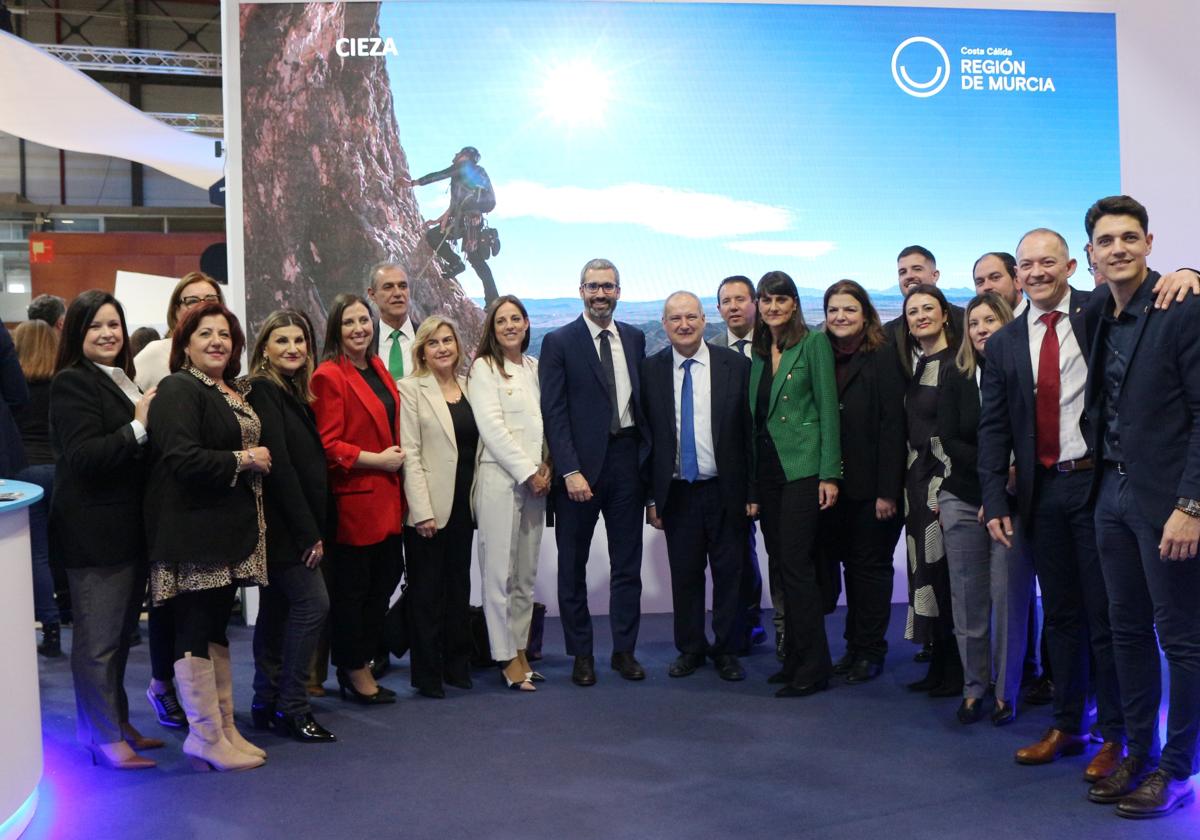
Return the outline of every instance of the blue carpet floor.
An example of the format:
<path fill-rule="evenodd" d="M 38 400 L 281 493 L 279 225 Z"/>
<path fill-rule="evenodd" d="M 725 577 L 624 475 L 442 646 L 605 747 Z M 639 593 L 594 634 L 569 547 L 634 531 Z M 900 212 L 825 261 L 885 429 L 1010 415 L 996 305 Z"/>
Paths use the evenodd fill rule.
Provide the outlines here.
<path fill-rule="evenodd" d="M 838 682 L 827 692 L 809 698 L 776 700 L 765 680 L 778 666 L 768 645 L 743 660 L 750 675 L 744 683 L 723 683 L 710 666 L 685 679 L 669 679 L 665 669 L 674 656 L 669 615 L 645 616 L 637 655 L 650 673 L 644 683 L 627 683 L 607 668 L 607 647 L 598 648 L 599 684 L 587 690 L 572 686 L 557 620 L 548 620 L 546 659 L 538 666 L 548 679 L 532 696 L 505 690 L 497 671 L 477 671 L 473 692 L 451 690 L 443 702 L 409 696 L 405 662 L 383 680 L 402 695 L 397 705 L 366 709 L 329 697 L 313 702 L 318 719 L 339 736 L 337 745 L 305 745 L 249 730 L 250 630 L 232 631 L 236 689 L 242 729 L 270 753 L 267 767 L 243 773 L 194 773 L 178 749 L 183 736 L 159 729 L 142 694 L 150 672 L 146 645 L 133 649 L 128 681 L 135 726 L 168 739 L 155 770 L 123 773 L 91 766 L 87 753 L 74 742 L 74 705 L 68 660 L 42 661 L 41 683 L 46 767 L 38 812 L 25 838 L 203 838 L 207 840 L 294 838 L 910 838 L 1200 838 L 1200 806 L 1193 805 L 1164 820 L 1138 823 L 1116 818 L 1111 807 L 1090 804 L 1081 775 L 1089 757 L 1069 758 L 1045 767 L 1022 767 L 1012 761 L 1013 750 L 1036 739 L 1049 723 L 1048 707 L 1026 707 L 1014 725 L 997 729 L 986 720 L 965 728 L 953 718 L 958 702 L 911 695 L 902 686 L 924 672 L 910 660 L 915 648 L 902 641 L 903 611 L 895 608 L 890 636 L 894 649 L 881 679 L 857 687 Z M 841 654 L 842 610 L 828 619 L 835 657 Z M 608 640 L 606 619 L 598 620 L 597 639 Z"/>

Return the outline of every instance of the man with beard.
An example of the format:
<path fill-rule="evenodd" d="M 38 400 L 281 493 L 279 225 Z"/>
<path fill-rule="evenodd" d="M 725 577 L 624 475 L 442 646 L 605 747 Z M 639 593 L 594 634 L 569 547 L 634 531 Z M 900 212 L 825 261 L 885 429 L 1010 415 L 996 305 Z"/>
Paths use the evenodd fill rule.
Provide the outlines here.
<path fill-rule="evenodd" d="M 910 290 L 922 284 L 937 285 L 940 275 L 933 253 L 921 245 L 910 245 L 901 250 L 897 258 L 898 289 L 905 298 Z M 899 316 L 883 325 L 888 338 L 897 348 L 903 369 L 910 379 L 919 353 L 919 345 L 908 337 L 907 321 L 902 311 Z M 951 302 L 950 311 L 951 341 L 956 343 L 963 332 L 964 310 Z"/>
<path fill-rule="evenodd" d="M 638 329 L 612 319 L 621 292 L 618 269 L 607 259 L 593 259 L 582 268 L 579 292 L 585 310 L 579 318 L 545 336 L 538 364 L 544 428 L 557 478 L 552 496 L 558 557 L 558 597 L 567 653 L 575 658 L 571 681 L 583 687 L 596 684 L 591 620 L 587 600 L 586 564 L 598 516 L 604 515 L 610 558 L 610 621 L 613 638 L 611 665 L 627 680 L 642 680 L 646 674 L 634 655 L 640 619 L 643 490 L 642 468 L 651 447 L 639 397 L 639 366 L 645 354 L 645 337 Z"/>

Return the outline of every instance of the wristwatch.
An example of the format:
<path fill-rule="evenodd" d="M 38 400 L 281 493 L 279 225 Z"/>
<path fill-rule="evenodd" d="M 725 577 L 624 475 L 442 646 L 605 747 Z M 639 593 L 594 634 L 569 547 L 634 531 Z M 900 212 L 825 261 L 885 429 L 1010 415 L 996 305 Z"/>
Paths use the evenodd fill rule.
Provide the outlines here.
<path fill-rule="evenodd" d="M 1186 515 L 1195 518 L 1200 518 L 1200 500 L 1181 497 L 1176 500 L 1175 508 Z"/>

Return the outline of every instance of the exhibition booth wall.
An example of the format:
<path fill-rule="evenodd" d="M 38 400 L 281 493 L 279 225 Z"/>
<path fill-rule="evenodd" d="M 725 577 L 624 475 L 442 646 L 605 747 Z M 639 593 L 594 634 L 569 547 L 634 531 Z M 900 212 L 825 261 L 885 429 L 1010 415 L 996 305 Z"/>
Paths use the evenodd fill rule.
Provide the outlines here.
<path fill-rule="evenodd" d="M 935 251 L 951 299 L 969 297 L 970 265 L 985 250 L 1014 250 L 1020 234 L 1034 225 L 1058 228 L 1082 257 L 1084 209 L 1100 195 L 1129 191 L 1150 207 L 1158 267 L 1188 265 L 1186 225 L 1199 214 L 1196 168 L 1185 148 L 1198 129 L 1195 105 L 1174 101 L 1195 73 L 1182 32 L 1194 31 L 1198 11 L 1187 2 L 1115 2 L 839 3 L 228 3 L 224 5 L 230 294 L 253 328 L 281 304 L 306 309 L 322 328 L 325 308 L 337 292 L 364 290 L 369 265 L 397 257 L 410 265 L 415 319 L 440 311 L 458 319 L 470 348 L 479 337 L 483 284 L 472 269 L 449 279 L 425 238 L 426 226 L 447 208 L 446 180 L 410 188 L 405 180 L 442 169 L 461 146 L 477 146 L 497 197 L 485 223 L 501 232 L 504 249 L 487 260 L 501 293 L 518 293 L 530 308 L 535 353 L 543 333 L 578 316 L 577 271 L 589 257 L 609 257 L 622 269 L 622 300 L 616 316 L 646 329 L 649 350 L 666 344 L 657 320 L 661 299 L 678 288 L 705 296 L 711 332 L 721 322 L 709 299 L 721 277 L 783 269 L 798 279 L 809 321 L 819 320 L 819 294 L 830 282 L 849 275 L 872 290 L 886 316 L 899 311 L 893 271 L 896 251 L 916 241 Z M 645 529 L 643 610 L 670 610 L 668 572 L 662 535 Z M 607 611 L 606 542 L 598 528 L 588 569 L 592 607 Z M 556 554 L 552 529 L 545 532 L 536 595 L 554 610 Z M 894 599 L 905 599 L 901 541 Z"/>

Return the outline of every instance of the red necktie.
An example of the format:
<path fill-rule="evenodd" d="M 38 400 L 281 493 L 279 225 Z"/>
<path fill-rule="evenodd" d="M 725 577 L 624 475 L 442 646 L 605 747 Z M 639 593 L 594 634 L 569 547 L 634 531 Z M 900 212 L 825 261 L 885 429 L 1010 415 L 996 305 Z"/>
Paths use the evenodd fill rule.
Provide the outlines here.
<path fill-rule="evenodd" d="M 1038 462 L 1046 468 L 1053 467 L 1059 460 L 1060 446 L 1059 431 L 1061 388 L 1059 361 L 1060 348 L 1056 325 L 1062 313 L 1056 311 L 1043 314 L 1038 320 L 1047 327 L 1040 349 L 1036 391 L 1036 454 Z"/>

